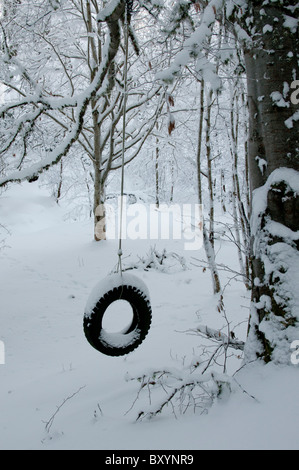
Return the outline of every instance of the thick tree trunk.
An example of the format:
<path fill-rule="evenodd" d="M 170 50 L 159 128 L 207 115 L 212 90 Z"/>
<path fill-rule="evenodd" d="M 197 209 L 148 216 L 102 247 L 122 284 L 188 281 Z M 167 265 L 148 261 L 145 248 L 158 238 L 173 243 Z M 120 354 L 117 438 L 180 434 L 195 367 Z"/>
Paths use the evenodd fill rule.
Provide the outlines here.
<path fill-rule="evenodd" d="M 285 1 L 266 4 L 262 1 L 248 1 L 247 22 L 248 32 L 253 40 L 252 47 L 245 52 L 250 117 L 249 140 L 249 153 L 250 179 L 252 195 L 252 210 L 251 223 L 253 278 L 252 305 L 248 339 L 246 349 L 246 360 L 252 360 L 261 357 L 266 362 L 288 363 L 290 359 L 290 346 L 292 341 L 299 338 L 298 286 L 294 277 L 294 263 L 299 261 L 299 216 L 299 143 L 298 122 L 295 115 L 299 107 L 291 101 L 291 83 L 299 77 L 297 57 L 299 43 L 296 21 L 299 11 L 297 2 Z"/>

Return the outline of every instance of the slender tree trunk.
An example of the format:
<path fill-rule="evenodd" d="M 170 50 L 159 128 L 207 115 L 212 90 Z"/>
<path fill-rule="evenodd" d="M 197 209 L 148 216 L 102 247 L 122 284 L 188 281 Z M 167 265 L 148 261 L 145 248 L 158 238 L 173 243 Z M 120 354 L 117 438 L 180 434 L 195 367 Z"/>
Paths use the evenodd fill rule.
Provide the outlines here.
<path fill-rule="evenodd" d="M 240 118 L 240 112 L 237 86 L 238 84 L 238 78 L 230 87 L 230 133 L 232 162 L 232 197 L 233 215 L 236 241 L 240 270 L 243 277 L 246 288 L 249 289 L 249 274 L 246 260 L 247 256 L 244 257 L 244 248 L 246 253 L 246 246 L 249 245 L 248 235 L 246 231 L 246 217 L 243 202 L 241 198 L 241 193 L 239 175 L 239 140 Z"/>
<path fill-rule="evenodd" d="M 174 198 L 174 185 L 175 181 L 174 174 L 174 154 L 171 160 L 171 181 L 170 198 L 170 203 L 172 203 Z"/>
<path fill-rule="evenodd" d="M 105 230 L 106 229 L 105 222 L 105 187 L 102 180 L 102 168 L 101 170 L 102 162 L 101 139 L 101 130 L 98 124 L 98 113 L 97 109 L 93 109 L 93 122 L 94 144 L 94 211 L 94 237 L 96 241 L 98 241 L 106 239 Z"/>
<path fill-rule="evenodd" d="M 62 190 L 63 178 L 63 158 L 60 162 L 59 167 L 59 180 L 56 197 L 56 203 L 58 204 L 61 197 Z"/>
<path fill-rule="evenodd" d="M 298 283 L 297 275 L 299 258 L 298 250 L 299 246 L 299 150 L 298 108 L 291 100 L 291 84 L 299 75 L 297 56 L 299 45 L 296 23 L 299 13 L 298 3 L 289 1 L 276 2 L 248 1 L 248 16 L 254 28 L 248 30 L 253 40 L 253 46 L 245 51 L 250 119 L 248 152 L 250 169 L 250 180 L 253 200 L 251 222 L 253 279 L 252 304 L 248 338 L 246 346 L 246 361 L 260 357 L 266 362 L 272 361 L 285 364 L 289 363 L 291 355 L 290 348 L 292 341 L 299 338 Z M 263 7 L 264 14 L 260 14 Z"/>
<path fill-rule="evenodd" d="M 156 141 L 155 158 L 155 200 L 156 206 L 158 209 L 160 204 L 159 185 L 159 151 L 160 153 L 159 145 L 159 141 L 158 137 L 156 137 Z M 156 128 L 158 131 L 158 123 L 156 123 Z"/>
<path fill-rule="evenodd" d="M 203 216 L 203 241 L 208 262 L 209 268 L 211 272 L 212 282 L 214 295 L 215 294 L 219 293 L 221 290 L 220 280 L 215 259 L 214 247 L 212 246 L 206 225 L 205 219 Z M 204 112 L 204 93 L 205 83 L 203 79 L 201 81 L 200 104 L 200 115 L 198 133 L 197 160 L 198 191 L 199 204 L 203 204 L 201 172 L 201 158 L 202 138 L 203 134 Z"/>
<path fill-rule="evenodd" d="M 209 240 L 212 248 L 214 249 L 214 240 L 215 236 L 214 229 L 214 193 L 212 171 L 212 165 L 211 142 L 211 117 L 212 105 L 213 91 L 211 88 L 207 93 L 206 113 L 205 120 L 205 126 L 206 136 L 205 140 L 206 152 L 208 175 L 209 204 Z"/>
<path fill-rule="evenodd" d="M 203 130 L 204 108 L 204 91 L 205 83 L 203 79 L 201 80 L 200 101 L 200 114 L 198 131 L 197 148 L 197 176 L 198 190 L 199 204 L 203 205 L 202 195 L 202 191 L 201 160 L 201 156 L 202 140 Z"/>
<path fill-rule="evenodd" d="M 105 187 L 103 183 L 102 172 L 102 158 L 101 135 L 101 126 L 99 123 L 98 99 L 94 97 L 91 102 L 93 129 L 93 155 L 94 177 L 94 202 L 93 206 L 94 222 L 94 239 L 98 241 L 106 239 L 105 210 Z M 90 71 L 90 81 L 92 82 L 96 74 L 102 58 L 102 48 L 100 38 L 101 36 L 100 25 L 97 26 L 98 39 L 96 42 L 95 38 L 92 20 L 91 5 L 90 0 L 86 0 L 86 28 L 89 35 L 88 38 L 88 63 Z"/>
<path fill-rule="evenodd" d="M 226 212 L 226 191 L 225 174 L 223 168 L 221 171 L 221 204 L 222 210 L 225 215 Z"/>

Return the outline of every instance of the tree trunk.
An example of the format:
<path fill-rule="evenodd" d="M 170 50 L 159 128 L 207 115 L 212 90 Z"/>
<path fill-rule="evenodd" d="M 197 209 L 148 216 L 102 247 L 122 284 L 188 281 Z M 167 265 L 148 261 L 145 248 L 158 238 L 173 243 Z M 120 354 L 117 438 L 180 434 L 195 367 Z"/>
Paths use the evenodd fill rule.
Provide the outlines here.
<path fill-rule="evenodd" d="M 156 137 L 156 141 L 155 158 L 155 199 L 156 207 L 159 208 L 160 203 L 159 184 L 159 151 L 160 153 L 159 146 L 159 141 L 158 137 Z M 156 123 L 156 128 L 158 131 L 158 123 Z"/>
<path fill-rule="evenodd" d="M 102 180 L 102 173 L 101 169 L 102 163 L 101 138 L 101 131 L 100 127 L 98 123 L 98 113 L 97 109 L 93 109 L 93 119 L 94 149 L 94 217 L 94 239 L 97 241 L 104 240 L 106 239 L 105 230 L 105 210 L 104 206 L 105 200 L 105 189 Z M 96 106 L 96 103 L 93 104 Z"/>
<path fill-rule="evenodd" d="M 221 204 L 222 210 L 225 215 L 226 212 L 226 191 L 225 174 L 223 168 L 221 171 Z"/>
<path fill-rule="evenodd" d="M 299 75 L 297 57 L 299 43 L 296 22 L 299 12 L 297 2 L 286 1 L 266 4 L 262 1 L 249 1 L 247 17 L 248 32 L 253 40 L 252 47 L 245 52 L 250 117 L 249 130 L 249 144 L 248 148 L 252 197 L 252 212 L 251 223 L 253 278 L 252 304 L 248 338 L 246 348 L 246 360 L 253 360 L 260 357 L 266 362 L 272 361 L 285 364 L 290 362 L 290 346 L 292 341 L 299 338 L 298 283 L 297 275 L 299 256 L 298 252 L 299 210 L 299 141 L 298 122 L 295 115 L 299 108 L 291 100 L 291 84 Z"/>
<path fill-rule="evenodd" d="M 249 272 L 247 247 L 250 243 L 247 229 L 248 221 L 245 211 L 243 202 L 241 197 L 241 193 L 239 177 L 239 140 L 240 118 L 240 110 L 238 94 L 238 85 L 239 77 L 230 86 L 230 128 L 229 132 L 232 161 L 232 202 L 235 237 L 238 254 L 240 269 L 246 288 L 249 289 L 249 280 L 250 276 Z M 245 250 L 245 258 L 242 257 Z"/>
<path fill-rule="evenodd" d="M 62 190 L 63 178 L 63 158 L 60 162 L 59 167 L 60 167 L 59 172 L 59 179 L 57 191 L 56 196 L 56 203 L 58 204 L 61 197 Z"/>
<path fill-rule="evenodd" d="M 203 204 L 202 191 L 201 168 L 201 157 L 202 139 L 203 129 L 204 107 L 204 91 L 205 83 L 203 79 L 201 81 L 200 102 L 200 111 L 199 126 L 198 131 L 197 152 L 197 176 L 198 190 L 199 204 L 201 205 Z"/>
<path fill-rule="evenodd" d="M 211 273 L 213 289 L 214 294 L 218 294 L 221 290 L 221 286 L 215 258 L 215 254 L 214 247 L 211 243 L 204 216 L 203 217 L 203 241 L 208 263 Z M 197 166 L 198 188 L 198 194 L 199 204 L 202 205 L 203 203 L 201 173 L 201 159 L 202 137 L 203 133 L 204 113 L 204 93 L 205 83 L 203 79 L 201 81 L 200 106 L 200 115 L 198 132 L 197 155 Z M 208 149 L 210 146 L 210 134 L 208 138 Z M 210 177 L 209 182 L 212 185 Z M 210 131 L 207 129 L 207 133 Z"/>
<path fill-rule="evenodd" d="M 205 130 L 206 134 L 205 143 L 206 149 L 207 167 L 209 198 L 209 240 L 212 248 L 214 249 L 214 242 L 215 238 L 214 227 L 214 193 L 212 173 L 212 165 L 211 142 L 211 114 L 213 103 L 212 104 L 213 92 L 212 88 L 207 91 L 207 97 L 205 123 Z"/>

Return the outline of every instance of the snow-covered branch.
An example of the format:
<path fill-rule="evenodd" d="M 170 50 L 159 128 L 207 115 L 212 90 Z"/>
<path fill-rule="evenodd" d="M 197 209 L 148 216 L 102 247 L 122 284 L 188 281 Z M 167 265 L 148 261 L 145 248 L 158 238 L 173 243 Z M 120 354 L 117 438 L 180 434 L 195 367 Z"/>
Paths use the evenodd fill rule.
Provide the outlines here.
<path fill-rule="evenodd" d="M 206 413 L 216 399 L 222 399 L 226 393 L 231 391 L 232 387 L 233 379 L 224 374 L 220 374 L 213 372 L 207 372 L 203 374 L 195 374 L 188 371 L 180 371 L 176 369 L 162 368 L 136 377 L 127 377 L 127 381 L 136 380 L 141 384 L 136 398 L 129 411 L 133 408 L 136 402 L 141 399 L 142 392 L 145 391 L 149 399 L 149 404 L 144 409 L 139 411 L 136 420 L 145 419 L 150 419 L 162 413 L 168 406 L 176 417 L 177 412 L 184 415 L 188 410 L 195 412 Z"/>
<path fill-rule="evenodd" d="M 234 349 L 243 351 L 245 344 L 243 341 L 236 339 L 234 333 L 230 331 L 230 336 L 228 336 L 224 333 L 222 331 L 211 328 L 205 325 L 199 325 L 194 329 L 188 330 L 192 333 L 198 334 L 202 336 L 222 344 L 226 347 L 229 347 Z"/>
<path fill-rule="evenodd" d="M 39 87 L 35 87 L 35 94 L 23 97 L 21 101 L 11 103 L 2 107 L 0 111 L 1 115 L 3 116 L 16 108 L 23 110 L 25 105 L 29 105 L 39 109 L 32 116 L 30 123 L 34 123 L 36 116 L 40 116 L 45 111 L 61 110 L 67 107 L 74 107 L 73 119 L 65 132 L 65 136 L 61 143 L 54 149 L 47 152 L 45 157 L 25 168 L 20 169 L 20 163 L 14 171 L 9 170 L 8 174 L 0 179 L 0 187 L 5 185 L 9 182 L 35 179 L 40 173 L 56 164 L 67 154 L 74 143 L 78 140 L 84 125 L 84 120 L 87 109 L 89 105 L 95 96 L 99 97 L 104 95 L 111 84 L 109 75 L 110 67 L 118 51 L 120 43 L 120 27 L 119 20 L 124 13 L 125 1 L 116 1 L 110 15 L 105 17 L 108 28 L 107 40 L 102 52 L 102 61 L 91 83 L 80 93 L 71 97 L 65 98 L 47 97 L 41 92 Z M 21 116 L 19 125 L 16 126 L 13 134 L 8 143 L 5 143 L 2 151 L 9 149 L 23 127 L 24 121 L 28 123 L 28 116 L 25 118 Z M 18 65 L 18 70 L 23 68 L 10 53 L 11 64 Z M 30 79 L 30 83 L 34 85 L 34 81 Z M 27 78 L 27 73 L 22 69 L 22 74 L 26 73 Z M 23 163 L 24 154 L 21 159 Z"/>
<path fill-rule="evenodd" d="M 223 0 L 213 0 L 208 2 L 204 9 L 201 19 L 200 25 L 195 30 L 187 40 L 185 40 L 182 51 L 178 53 L 169 68 L 157 74 L 157 79 L 162 81 L 165 83 L 172 83 L 175 78 L 179 75 L 183 67 L 187 66 L 191 59 L 196 57 L 200 54 L 211 37 L 213 32 L 213 28 L 216 21 L 217 13 L 223 6 Z M 205 61 L 205 66 L 208 64 Z"/>

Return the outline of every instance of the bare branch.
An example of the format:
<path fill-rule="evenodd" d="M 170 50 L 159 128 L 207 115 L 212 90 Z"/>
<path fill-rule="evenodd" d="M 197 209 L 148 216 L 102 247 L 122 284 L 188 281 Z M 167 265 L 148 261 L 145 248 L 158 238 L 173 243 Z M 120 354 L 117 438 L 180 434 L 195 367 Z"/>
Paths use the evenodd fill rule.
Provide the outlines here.
<path fill-rule="evenodd" d="M 65 403 L 71 399 L 76 395 L 83 389 L 87 386 L 86 385 L 81 387 L 78 390 L 63 400 L 61 404 L 59 406 L 58 405 L 56 410 L 47 422 L 45 422 L 45 429 L 47 433 L 49 433 L 52 426 L 55 418 L 58 413 L 60 410 L 65 404 Z"/>

